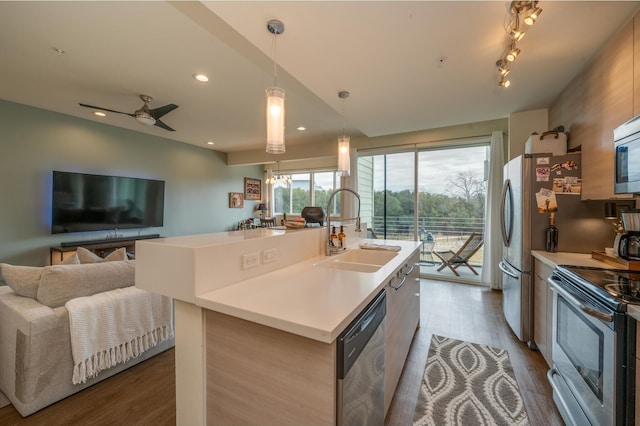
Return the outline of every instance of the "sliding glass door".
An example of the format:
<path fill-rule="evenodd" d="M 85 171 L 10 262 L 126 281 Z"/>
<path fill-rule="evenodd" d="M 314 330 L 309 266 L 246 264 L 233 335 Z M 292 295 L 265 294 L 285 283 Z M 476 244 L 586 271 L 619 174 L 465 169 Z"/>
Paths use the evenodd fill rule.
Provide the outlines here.
<path fill-rule="evenodd" d="M 362 199 L 363 217 L 369 224 L 371 234 L 382 239 L 406 239 L 423 241 L 421 257 L 421 270 L 422 274 L 464 281 L 478 281 L 482 265 L 482 245 L 467 259 L 465 263 L 446 265 L 448 259 L 461 250 L 473 234 L 482 234 L 484 230 L 484 216 L 486 193 L 486 175 L 489 145 L 488 139 L 486 143 L 413 150 L 408 152 L 387 153 L 371 155 L 358 155 L 358 187 Z"/>
<path fill-rule="evenodd" d="M 371 157 L 369 162 L 371 175 L 370 194 L 370 204 L 373 214 L 367 219 L 373 234 L 382 239 L 389 239 L 412 240 L 415 234 L 414 217 L 415 213 L 414 170 L 415 157 L 414 152 L 404 152 L 402 153 L 376 155 Z"/>

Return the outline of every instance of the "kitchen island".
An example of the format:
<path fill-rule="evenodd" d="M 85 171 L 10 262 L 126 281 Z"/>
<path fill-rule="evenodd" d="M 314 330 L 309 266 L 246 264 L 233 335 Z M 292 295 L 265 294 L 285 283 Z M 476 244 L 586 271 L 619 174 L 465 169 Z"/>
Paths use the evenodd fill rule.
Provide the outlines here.
<path fill-rule="evenodd" d="M 385 354 L 385 409 L 389 405 L 419 319 L 419 301 L 418 268 L 413 267 L 419 254 L 420 242 L 350 239 L 351 253 L 362 251 L 357 247 L 364 243 L 400 248 L 386 263 L 369 268 L 340 269 L 331 263 L 345 254 L 331 257 L 324 256 L 325 228 L 311 228 L 292 232 L 263 229 L 160 239 L 137 243 L 136 287 L 174 297 L 176 308 L 176 390 L 178 424 L 336 424 L 336 338 L 382 289 L 387 288 L 388 332 Z"/>

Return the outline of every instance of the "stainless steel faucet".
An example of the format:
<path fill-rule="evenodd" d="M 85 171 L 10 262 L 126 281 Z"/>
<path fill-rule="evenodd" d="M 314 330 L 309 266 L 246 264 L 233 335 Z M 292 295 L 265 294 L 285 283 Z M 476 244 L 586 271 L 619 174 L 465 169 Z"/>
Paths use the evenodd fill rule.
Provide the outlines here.
<path fill-rule="evenodd" d="M 361 227 L 360 212 L 360 197 L 358 193 L 348 188 L 339 188 L 334 190 L 330 196 L 326 209 L 327 213 L 326 221 L 327 225 L 327 238 L 326 255 L 328 256 L 342 252 L 341 248 L 334 246 L 331 240 L 331 205 L 334 198 L 336 194 L 342 191 L 346 191 L 354 194 L 358 201 L 357 217 L 351 218 L 343 218 L 340 220 L 356 220 L 356 232 L 361 232 L 360 225 Z"/>

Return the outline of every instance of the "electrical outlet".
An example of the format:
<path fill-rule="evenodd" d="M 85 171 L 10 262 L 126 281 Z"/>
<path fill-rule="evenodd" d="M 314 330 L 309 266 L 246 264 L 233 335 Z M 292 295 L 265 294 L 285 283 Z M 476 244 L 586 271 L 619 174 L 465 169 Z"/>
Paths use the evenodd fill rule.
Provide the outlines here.
<path fill-rule="evenodd" d="M 273 248 L 269 249 L 265 249 L 263 252 L 262 257 L 262 263 L 266 264 L 268 263 L 275 262 L 277 259 L 277 248 Z"/>
<path fill-rule="evenodd" d="M 242 254 L 242 270 L 247 269 L 255 267 L 259 265 L 259 257 L 260 253 L 259 252 L 256 252 L 252 253 Z"/>

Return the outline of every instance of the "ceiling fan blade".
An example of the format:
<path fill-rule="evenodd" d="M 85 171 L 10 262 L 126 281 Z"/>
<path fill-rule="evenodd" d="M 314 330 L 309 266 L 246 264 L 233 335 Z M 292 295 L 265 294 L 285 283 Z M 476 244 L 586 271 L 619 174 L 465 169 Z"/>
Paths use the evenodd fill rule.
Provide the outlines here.
<path fill-rule="evenodd" d="M 79 105 L 84 107 L 105 111 L 127 115 L 135 118 L 135 114 L 131 113 L 129 113 L 113 110 L 97 106 L 90 105 L 81 103 L 79 103 Z"/>
<path fill-rule="evenodd" d="M 174 104 L 170 104 L 157 108 L 149 110 L 149 114 L 154 118 L 157 120 L 161 117 L 172 111 L 177 108 L 178 108 L 178 106 Z"/>
<path fill-rule="evenodd" d="M 164 123 L 158 119 L 157 118 L 154 125 L 169 131 L 175 131 L 174 129 L 168 126 Z"/>

